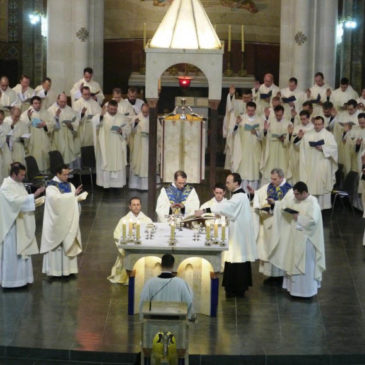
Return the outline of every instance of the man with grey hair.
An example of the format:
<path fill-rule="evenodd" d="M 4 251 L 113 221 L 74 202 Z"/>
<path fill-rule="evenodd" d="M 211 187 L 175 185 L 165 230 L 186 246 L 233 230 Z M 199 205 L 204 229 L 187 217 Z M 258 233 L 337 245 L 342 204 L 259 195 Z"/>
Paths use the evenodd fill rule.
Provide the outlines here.
<path fill-rule="evenodd" d="M 268 258 L 270 253 L 269 251 L 273 219 L 274 206 L 284 198 L 284 197 L 292 187 L 286 180 L 284 176 L 284 171 L 280 168 L 275 168 L 271 170 L 270 183 L 264 185 L 255 192 L 252 187 L 248 187 L 249 194 L 254 194 L 253 204 L 254 210 L 254 223 L 258 253 L 260 261 L 259 271 L 266 276 L 271 277 L 277 277 L 281 278 L 283 276 L 283 272 L 270 263 Z"/>

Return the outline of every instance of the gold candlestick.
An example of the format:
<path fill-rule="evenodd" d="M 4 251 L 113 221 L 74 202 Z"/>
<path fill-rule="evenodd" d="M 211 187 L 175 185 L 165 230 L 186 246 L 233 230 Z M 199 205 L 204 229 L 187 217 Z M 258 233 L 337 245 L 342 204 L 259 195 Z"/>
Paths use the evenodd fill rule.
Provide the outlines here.
<path fill-rule="evenodd" d="M 228 51 L 227 58 L 227 67 L 225 71 L 224 70 L 224 75 L 230 77 L 233 75 L 233 72 L 231 68 L 231 53 L 232 52 Z"/>

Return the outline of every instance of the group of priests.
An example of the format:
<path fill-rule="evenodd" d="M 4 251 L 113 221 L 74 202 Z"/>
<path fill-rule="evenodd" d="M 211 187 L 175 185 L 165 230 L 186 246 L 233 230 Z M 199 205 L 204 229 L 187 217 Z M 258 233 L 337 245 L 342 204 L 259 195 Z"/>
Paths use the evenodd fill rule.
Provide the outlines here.
<path fill-rule="evenodd" d="M 176 171 L 173 183 L 161 189 L 156 206 L 156 211 L 159 222 L 167 222 L 172 215 L 195 216 L 200 217 L 205 213 L 213 213 L 220 223 L 226 223 L 229 228 L 228 250 L 222 256 L 223 283 L 227 297 L 241 297 L 252 284 L 251 262 L 260 260 L 259 271 L 271 280 L 282 281 L 283 288 L 287 289 L 291 295 L 299 297 L 311 297 L 317 294 L 325 267 L 325 259 L 323 229 L 321 210 L 317 198 L 309 194 L 307 184 L 298 181 L 293 187 L 285 179 L 283 169 L 276 168 L 271 171 L 269 183 L 256 190 L 248 185 L 246 192 L 242 187 L 242 179 L 238 173 L 229 173 L 224 184 L 216 184 L 212 192 L 213 198 L 201 205 L 196 190 L 187 181 L 187 174 L 183 171 Z M 118 256 L 108 279 L 113 283 L 128 284 L 128 275 L 123 265 L 124 251 L 120 245 L 123 222 L 128 221 L 144 223 L 152 223 L 151 219 L 142 213 L 141 201 L 137 196 L 130 199 L 128 214 L 121 218 L 114 232 L 114 240 L 118 250 Z M 229 200 L 225 198 L 227 189 L 231 196 Z"/>
<path fill-rule="evenodd" d="M 270 173 L 273 168 L 281 168 L 289 182 L 293 184 L 299 181 L 305 182 L 308 186 L 310 193 L 318 198 L 322 210 L 331 207 L 330 195 L 336 180 L 335 172 L 340 169 L 345 178 L 349 172 L 354 171 L 361 175 L 362 171 L 361 157 L 365 151 L 365 88 L 360 95 L 353 89 L 346 78 L 341 79 L 340 87 L 334 90 L 325 82 L 324 75 L 318 71 L 314 78 L 314 85 L 306 91 L 300 89 L 296 78 L 289 78 L 288 87 L 281 89 L 275 85 L 273 75 L 265 74 L 263 84 L 256 84 L 253 89 L 243 90 L 242 98 L 237 98 L 235 87 L 231 86 L 227 98 L 227 103 L 223 134 L 226 139 L 225 155 L 226 153 L 225 168 L 240 174 L 244 182 L 243 186 L 249 185 L 255 188 L 270 181 Z"/>
<path fill-rule="evenodd" d="M 89 67 L 84 69 L 83 76 L 71 89 L 71 106 L 67 105 L 68 97 L 64 92 L 57 94 L 53 92 L 51 78 L 46 78 L 43 83 L 34 89 L 30 87 L 30 79 L 25 75 L 21 76 L 20 83 L 11 89 L 7 76 L 0 77 L 0 182 L 9 175 L 9 166 L 11 162 L 19 162 L 25 165 L 25 157 L 29 155 L 34 157 L 41 172 L 48 172 L 50 168 L 49 151 L 59 150 L 65 164 L 73 168 L 79 168 L 82 153 L 88 153 L 90 145 L 94 147 L 96 160 L 97 186 L 121 188 L 127 184 L 126 167 L 128 162 L 130 166 L 129 187 L 134 189 L 147 190 L 148 167 L 147 162 L 149 123 L 149 106 L 137 97 L 137 90 L 133 88 L 128 89 L 127 99 L 123 99 L 121 89 L 117 88 L 113 89 L 112 101 L 105 102 L 103 92 L 98 82 L 93 79 L 93 70 Z M 127 147 L 129 151 L 129 161 L 127 161 Z"/>

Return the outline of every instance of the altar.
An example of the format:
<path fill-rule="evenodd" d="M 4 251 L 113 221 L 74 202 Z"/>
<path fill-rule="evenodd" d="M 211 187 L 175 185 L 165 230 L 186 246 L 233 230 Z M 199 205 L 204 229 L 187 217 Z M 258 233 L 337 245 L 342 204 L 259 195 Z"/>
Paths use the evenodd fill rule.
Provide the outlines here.
<path fill-rule="evenodd" d="M 159 275 L 161 258 L 165 253 L 171 253 L 175 258 L 174 272 L 180 277 L 187 281 L 193 292 L 194 299 L 193 304 L 195 312 L 212 316 L 216 316 L 218 297 L 219 280 L 217 274 L 221 272 L 222 264 L 222 254 L 229 249 L 226 240 L 224 247 L 218 242 L 206 246 L 206 236 L 202 234 L 197 235 L 196 231 L 186 228 L 176 229 L 175 234 L 176 243 L 172 246 L 169 244 L 170 234 L 170 227 L 168 223 L 155 223 L 156 231 L 151 239 L 146 239 L 145 232 L 147 227 L 141 224 L 140 230 L 141 234 L 141 244 L 132 243 L 134 242 L 121 245 L 125 252 L 125 256 L 123 261 L 125 269 L 130 273 L 129 281 L 128 304 L 128 314 L 132 315 L 139 312 L 139 306 L 140 294 L 145 282 L 149 279 Z M 222 238 L 221 226 L 217 232 L 217 237 Z"/>

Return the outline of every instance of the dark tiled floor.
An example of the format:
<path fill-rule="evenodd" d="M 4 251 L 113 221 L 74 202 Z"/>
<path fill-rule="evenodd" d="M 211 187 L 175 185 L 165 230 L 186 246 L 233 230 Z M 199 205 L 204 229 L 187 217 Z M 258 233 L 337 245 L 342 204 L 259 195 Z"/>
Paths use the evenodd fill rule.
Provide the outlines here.
<path fill-rule="evenodd" d="M 211 364 L 215 363 L 234 364 L 289 364 L 293 363 L 300 364 L 364 364 L 365 354 L 365 249 L 362 245 L 363 221 L 359 214 L 354 217 L 347 212 L 337 212 L 333 220 L 324 215 L 327 262 L 327 268 L 319 295 L 315 299 L 303 300 L 290 298 L 279 286 L 265 284 L 254 264 L 254 284 L 244 299 L 226 299 L 221 289 L 217 319 L 199 315 L 197 324 L 190 325 L 190 353 L 208 356 L 191 358 L 191 364 Z M 82 206 L 81 225 L 84 251 L 79 258 L 80 273 L 77 278 L 49 281 L 41 274 L 41 256 L 33 257 L 35 283 L 27 288 L 0 291 L 0 364 L 64 364 L 71 359 L 75 365 L 81 360 L 93 363 L 133 363 L 133 355 L 120 355 L 137 353 L 139 349 L 140 330 L 138 316 L 127 316 L 127 287 L 108 283 L 106 279 L 115 260 L 116 250 L 112 238 L 112 232 L 119 219 L 126 211 L 126 202 L 130 196 L 136 195 L 136 191 L 120 190 L 103 191 L 98 189 Z M 240 355 L 239 359 L 214 357 L 207 355 Z M 37 216 L 39 238 L 43 211 L 38 211 Z M 202 200 L 206 200 L 208 192 L 200 187 Z M 147 203 L 147 193 L 140 194 L 145 208 Z M 17 360 L 1 360 L 1 356 L 17 357 Z M 60 350 L 47 352 L 33 349 Z M 307 356 L 299 360 L 296 355 Z"/>

